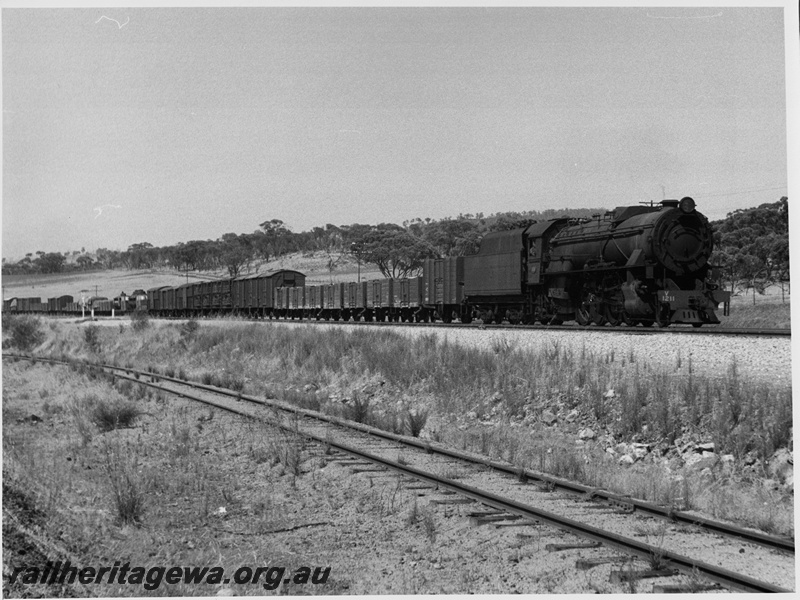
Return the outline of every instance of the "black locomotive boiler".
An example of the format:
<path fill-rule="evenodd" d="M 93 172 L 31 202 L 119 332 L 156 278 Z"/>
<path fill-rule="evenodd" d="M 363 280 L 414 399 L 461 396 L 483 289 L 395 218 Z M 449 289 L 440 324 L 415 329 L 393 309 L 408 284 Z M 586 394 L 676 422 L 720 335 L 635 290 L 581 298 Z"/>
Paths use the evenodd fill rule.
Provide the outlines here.
<path fill-rule="evenodd" d="M 479 253 L 464 258 L 464 304 L 471 317 L 491 321 L 559 323 L 574 320 L 583 325 L 636 324 L 665 326 L 674 323 L 693 324 L 720 323 L 715 313 L 721 302 L 727 311 L 730 294 L 717 288 L 709 261 L 713 248 L 712 230 L 706 217 L 697 211 L 693 198 L 665 200 L 658 205 L 620 207 L 591 219 L 557 219 L 534 224 L 526 228 L 485 235 Z"/>

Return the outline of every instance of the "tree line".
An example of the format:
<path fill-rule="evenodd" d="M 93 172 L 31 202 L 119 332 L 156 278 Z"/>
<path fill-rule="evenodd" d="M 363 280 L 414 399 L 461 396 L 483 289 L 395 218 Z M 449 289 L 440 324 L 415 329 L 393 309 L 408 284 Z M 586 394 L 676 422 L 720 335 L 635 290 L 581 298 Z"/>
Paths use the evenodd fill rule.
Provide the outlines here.
<path fill-rule="evenodd" d="M 226 233 L 216 240 L 194 240 L 169 246 L 157 247 L 147 242 L 132 244 L 124 251 L 99 248 L 93 255 L 85 253 L 36 253 L 36 259 L 31 253 L 15 264 L 3 260 L 2 274 L 53 273 L 68 271 L 115 269 L 163 269 L 209 273 L 223 271 L 227 276 L 235 277 L 251 272 L 262 263 L 296 252 L 308 253 L 321 252 L 327 255 L 329 268 L 332 273 L 342 260 L 351 259 L 377 267 L 384 276 L 398 278 L 409 276 L 419 271 L 426 258 L 476 253 L 483 235 L 488 232 L 526 226 L 534 221 L 562 216 L 587 217 L 599 209 L 570 209 L 499 213 L 486 217 L 481 213 L 437 220 L 416 218 L 399 225 L 394 223 L 337 225 L 329 224 L 299 233 L 294 232 L 280 219 L 271 219 L 260 224 L 259 229 L 249 234 Z"/>

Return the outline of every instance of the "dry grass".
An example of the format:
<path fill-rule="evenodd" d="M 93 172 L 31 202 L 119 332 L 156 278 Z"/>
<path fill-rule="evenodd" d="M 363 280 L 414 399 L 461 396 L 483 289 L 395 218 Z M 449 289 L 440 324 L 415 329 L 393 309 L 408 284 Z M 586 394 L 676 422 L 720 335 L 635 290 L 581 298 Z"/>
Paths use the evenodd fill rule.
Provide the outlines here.
<path fill-rule="evenodd" d="M 185 325 L 158 323 L 143 331 L 125 330 L 104 336 L 103 347 L 108 356 L 119 364 L 152 365 L 198 380 L 260 396 L 274 397 L 390 430 L 419 435 L 424 428 L 435 439 L 527 467 L 678 507 L 696 507 L 712 512 L 724 510 L 713 506 L 719 496 L 704 495 L 709 482 L 690 472 L 683 481 L 670 477 L 659 464 L 646 464 L 623 470 L 599 447 L 575 447 L 573 433 L 559 438 L 540 423 L 546 410 L 563 416 L 573 410 L 591 419 L 595 429 L 619 440 L 647 441 L 667 447 L 681 435 L 715 442 L 717 454 L 749 455 L 764 459 L 789 442 L 792 410 L 790 389 L 743 380 L 734 362 L 723 379 L 694 374 L 690 359 L 677 358 L 678 364 L 652 366 L 632 352 L 575 350 L 553 341 L 537 349 L 522 349 L 502 339 L 484 349 L 467 348 L 427 335 L 409 338 L 384 329 L 291 327 L 266 324 L 256 326 L 230 319 L 222 323 L 204 324 L 188 333 Z M 54 351 L 90 356 L 84 341 L 73 328 L 62 329 L 57 340 L 42 344 Z M 726 479 L 724 489 L 739 490 L 744 504 L 752 504 L 756 482 L 752 478 L 741 483 Z M 760 512 L 740 506 L 735 512 L 750 523 Z M 291 456 L 279 460 L 289 472 L 296 472 Z M 715 482 L 722 481 L 722 475 L 714 472 Z M 785 501 L 777 512 L 786 513 Z"/>
<path fill-rule="evenodd" d="M 101 399 L 134 402 L 125 396 L 139 386 L 113 386 L 103 378 L 90 377 L 88 372 L 19 362 L 4 366 L 4 483 L 26 491 L 44 515 L 47 531 L 56 539 L 65 540 L 70 551 L 81 556 L 85 564 L 107 564 L 109 556 L 143 566 L 169 564 L 223 567 L 231 572 L 244 565 L 285 565 L 289 570 L 299 565 L 330 564 L 298 544 L 291 548 L 281 545 L 270 532 L 297 524 L 306 514 L 288 515 L 286 506 L 327 494 L 335 487 L 307 469 L 303 444 L 293 436 L 276 433 L 229 415 L 215 413 L 210 419 L 208 409 L 180 402 L 161 404 L 155 393 L 135 401 L 142 411 L 133 428 L 113 428 L 101 433 L 91 418 Z M 219 585 L 162 585 L 156 594 L 214 596 L 219 590 Z M 142 586 L 95 585 L 95 594 L 108 597 L 142 595 Z M 74 429 L 76 413 L 91 433 L 83 444 Z M 328 585 L 317 593 L 342 593 L 333 571 Z M 16 420 L 31 413 L 45 415 L 44 425 Z M 282 593 L 301 593 L 304 586 L 281 585 Z M 257 452 L 267 452 L 271 459 L 255 464 L 251 459 Z M 239 588 L 246 594 L 264 594 L 263 587 Z M 308 514 L 317 515 L 317 509 L 309 508 Z M 42 397 L 42 388 L 50 391 Z"/>

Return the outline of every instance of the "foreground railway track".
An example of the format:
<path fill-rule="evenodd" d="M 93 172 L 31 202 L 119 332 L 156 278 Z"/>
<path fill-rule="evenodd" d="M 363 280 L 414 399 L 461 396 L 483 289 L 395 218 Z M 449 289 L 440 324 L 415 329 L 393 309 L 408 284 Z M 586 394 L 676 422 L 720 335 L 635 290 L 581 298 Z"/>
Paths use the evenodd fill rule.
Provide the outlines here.
<path fill-rule="evenodd" d="M 789 591 L 786 587 L 726 568 L 668 548 L 668 544 L 645 544 L 633 538 L 622 523 L 633 516 L 668 519 L 679 528 L 692 530 L 690 538 L 698 536 L 725 536 L 729 548 L 723 549 L 723 543 L 713 542 L 714 552 L 720 555 L 746 551 L 751 564 L 764 560 L 793 564 L 794 541 L 713 521 L 691 514 L 585 487 L 575 483 L 463 453 L 435 444 L 386 432 L 319 413 L 202 384 L 180 380 L 153 373 L 106 365 L 89 365 L 119 377 L 250 418 L 256 418 L 369 465 L 363 472 L 386 469 L 476 502 L 496 512 L 485 517 L 500 521 L 523 519 L 522 523 L 540 521 L 652 563 L 657 562 L 668 575 L 671 569 L 697 575 L 731 589 L 746 591 Z M 598 514 L 597 507 L 612 512 L 619 523 L 611 527 L 592 525 L 591 513 Z M 83 364 L 49 358 L 10 354 L 3 357 L 69 365 Z M 473 485 L 469 480 L 477 477 L 484 480 L 491 471 L 492 485 Z M 567 507 L 556 502 L 557 510 L 548 507 L 559 494 L 566 497 Z M 534 506 L 527 501 L 530 496 L 549 499 Z M 513 493 L 508 492 L 510 478 Z"/>

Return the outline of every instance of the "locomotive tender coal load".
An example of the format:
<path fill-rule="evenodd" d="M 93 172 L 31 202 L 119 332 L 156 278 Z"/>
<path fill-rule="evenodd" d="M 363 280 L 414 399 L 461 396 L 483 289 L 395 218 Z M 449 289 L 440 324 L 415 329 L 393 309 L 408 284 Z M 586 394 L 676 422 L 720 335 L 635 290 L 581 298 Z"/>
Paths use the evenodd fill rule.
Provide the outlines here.
<path fill-rule="evenodd" d="M 698 327 L 705 323 L 720 323 L 715 312 L 721 302 L 727 308 L 731 294 L 719 289 L 712 279 L 711 267 L 708 263 L 713 247 L 712 230 L 706 217 L 697 211 L 693 198 L 686 197 L 681 200 L 663 200 L 659 206 L 639 206 L 621 207 L 590 220 L 557 219 L 532 225 L 527 228 L 487 234 L 478 253 L 464 258 L 464 297 L 475 318 L 492 321 L 559 323 L 573 319 L 581 324 L 654 324 L 687 323 Z"/>

